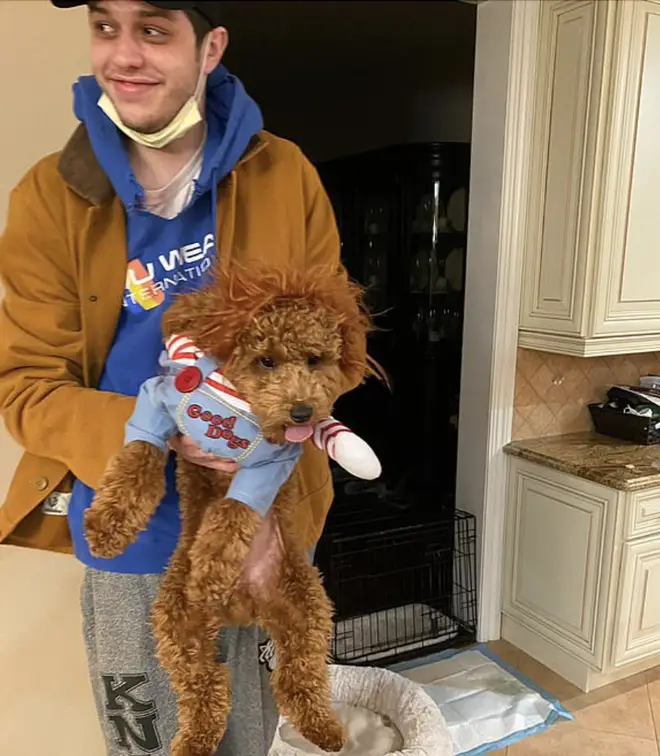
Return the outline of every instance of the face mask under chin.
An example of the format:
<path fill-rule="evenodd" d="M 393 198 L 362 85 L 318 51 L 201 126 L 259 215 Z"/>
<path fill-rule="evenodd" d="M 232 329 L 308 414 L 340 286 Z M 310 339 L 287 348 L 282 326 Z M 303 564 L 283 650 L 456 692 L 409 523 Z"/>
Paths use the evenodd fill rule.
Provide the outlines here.
<path fill-rule="evenodd" d="M 140 132 L 124 124 L 118 112 L 109 97 L 104 93 L 98 101 L 98 105 L 118 129 L 136 143 L 150 148 L 161 149 L 166 147 L 173 142 L 182 137 L 203 120 L 197 99 L 195 95 L 189 99 L 170 122 L 160 130 L 150 133 Z"/>

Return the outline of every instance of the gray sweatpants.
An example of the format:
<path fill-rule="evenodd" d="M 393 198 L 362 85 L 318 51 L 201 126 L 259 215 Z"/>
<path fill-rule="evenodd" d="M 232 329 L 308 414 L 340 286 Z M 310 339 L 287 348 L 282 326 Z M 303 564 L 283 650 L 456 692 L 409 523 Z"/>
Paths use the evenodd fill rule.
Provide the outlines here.
<path fill-rule="evenodd" d="M 86 568 L 82 591 L 83 627 L 93 691 L 106 742 L 108 756 L 168 756 L 176 728 L 176 702 L 166 674 L 156 660 L 150 624 L 150 608 L 157 592 L 160 576 L 108 573 Z M 215 756 L 267 756 L 276 731 L 278 715 L 270 686 L 272 655 L 269 640 L 256 628 L 231 628 L 220 635 L 218 648 L 219 660 L 229 664 L 232 674 L 232 707 L 227 730 Z"/>

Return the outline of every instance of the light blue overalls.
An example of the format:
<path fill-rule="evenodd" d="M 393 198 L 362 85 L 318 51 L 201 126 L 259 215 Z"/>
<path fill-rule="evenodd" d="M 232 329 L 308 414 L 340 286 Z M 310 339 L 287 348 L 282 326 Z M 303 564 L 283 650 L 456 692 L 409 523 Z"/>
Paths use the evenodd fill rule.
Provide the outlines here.
<path fill-rule="evenodd" d="M 289 477 L 302 452 L 301 443 L 273 444 L 264 438 L 257 420 L 244 400 L 226 389 L 220 390 L 209 381 L 214 372 L 219 372 L 219 363 L 207 356 L 202 356 L 192 365 L 185 365 L 172 361 L 165 350 L 159 360 L 162 373 L 142 383 L 134 411 L 126 426 L 125 443 L 141 440 L 166 451 L 168 442 L 177 432 L 188 436 L 200 446 L 202 451 L 239 462 L 240 468 L 231 481 L 227 496 L 245 504 L 263 516 L 271 506 L 280 488 Z"/>

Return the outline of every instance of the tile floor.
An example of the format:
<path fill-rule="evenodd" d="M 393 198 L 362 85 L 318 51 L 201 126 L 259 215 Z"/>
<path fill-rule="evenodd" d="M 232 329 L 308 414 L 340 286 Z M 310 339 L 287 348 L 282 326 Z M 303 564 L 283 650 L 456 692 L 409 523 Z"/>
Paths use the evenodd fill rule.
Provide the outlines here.
<path fill-rule="evenodd" d="M 521 672 L 560 700 L 563 705 L 575 715 L 576 721 L 557 724 L 545 732 L 529 738 L 498 753 L 504 756 L 660 756 L 660 667 L 642 674 L 586 694 L 506 642 L 500 641 L 489 645 L 493 651 Z"/>

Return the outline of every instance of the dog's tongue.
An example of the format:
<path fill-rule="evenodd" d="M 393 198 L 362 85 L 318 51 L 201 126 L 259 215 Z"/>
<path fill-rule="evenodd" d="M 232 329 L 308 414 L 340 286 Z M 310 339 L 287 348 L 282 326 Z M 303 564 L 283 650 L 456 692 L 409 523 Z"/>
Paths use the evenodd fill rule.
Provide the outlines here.
<path fill-rule="evenodd" d="M 294 426 L 287 426 L 285 430 L 285 437 L 288 442 L 295 443 L 300 443 L 305 441 L 313 435 L 313 426 L 309 425 L 296 425 Z"/>

